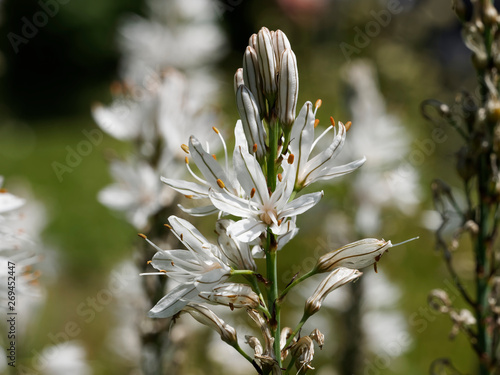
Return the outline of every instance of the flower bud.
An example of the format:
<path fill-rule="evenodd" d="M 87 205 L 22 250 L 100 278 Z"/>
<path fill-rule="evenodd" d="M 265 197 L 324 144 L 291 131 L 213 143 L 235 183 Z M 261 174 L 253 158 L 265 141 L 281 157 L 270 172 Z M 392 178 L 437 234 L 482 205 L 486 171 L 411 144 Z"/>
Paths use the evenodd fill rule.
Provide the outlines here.
<path fill-rule="evenodd" d="M 248 46 L 244 54 L 243 61 L 243 77 L 245 84 L 253 95 L 257 102 L 260 116 L 262 119 L 266 113 L 266 104 L 264 96 L 262 90 L 262 84 L 259 69 L 257 53 L 253 47 Z"/>
<path fill-rule="evenodd" d="M 452 4 L 452 10 L 453 10 L 460 21 L 465 22 L 467 18 L 467 7 L 464 0 L 451 0 Z"/>
<path fill-rule="evenodd" d="M 275 55 L 275 56 L 278 66 L 280 65 L 282 54 L 286 49 L 291 49 L 291 45 L 285 33 L 280 30 L 276 30 L 272 37 L 273 47 Z"/>
<path fill-rule="evenodd" d="M 355 269 L 340 267 L 331 272 L 320 284 L 316 289 L 311 297 L 306 301 L 304 313 L 309 317 L 319 311 L 324 300 L 329 293 L 338 288 L 360 277 L 362 273 Z"/>
<path fill-rule="evenodd" d="M 259 113 L 257 104 L 254 97 L 250 91 L 246 86 L 242 85 L 238 89 L 236 94 L 237 106 L 241 119 L 245 136 L 247 140 L 248 148 L 249 152 L 253 153 L 254 145 L 257 144 L 257 149 L 255 153 L 258 159 L 260 159 L 265 155 L 266 149 L 265 141 L 266 135 Z"/>
<path fill-rule="evenodd" d="M 256 52 L 258 48 L 257 45 L 257 34 L 253 33 L 249 38 L 248 46 L 252 47 Z"/>
<path fill-rule="evenodd" d="M 228 306 L 232 308 L 237 308 L 246 307 L 255 308 L 259 306 L 259 296 L 253 291 L 251 287 L 245 284 L 227 283 L 223 283 L 214 288 L 210 291 L 200 292 L 199 296 L 212 302 Z"/>
<path fill-rule="evenodd" d="M 321 350 L 324 344 L 324 336 L 318 329 L 314 329 L 309 336 L 313 340 L 317 342 L 317 343 Z"/>
<path fill-rule="evenodd" d="M 181 311 L 188 313 L 195 319 L 199 322 L 213 329 L 219 333 L 221 337 L 221 339 L 230 345 L 234 345 L 237 344 L 237 337 L 236 330 L 232 327 L 227 324 L 221 319 L 212 311 L 204 306 L 196 303 L 190 303 Z"/>
<path fill-rule="evenodd" d="M 278 99 L 278 115 L 282 124 L 286 127 L 291 127 L 294 122 L 298 95 L 299 80 L 296 57 L 291 49 L 287 49 L 282 53 L 279 78 Z"/>
<path fill-rule="evenodd" d="M 345 267 L 353 269 L 361 269 L 369 266 L 379 261 L 381 257 L 392 245 L 391 241 L 380 240 L 372 238 L 368 238 L 348 244 L 334 251 L 328 253 L 319 258 L 316 268 L 317 272 L 328 272 L 338 267 Z"/>
<path fill-rule="evenodd" d="M 276 59 L 274 53 L 270 30 L 264 27 L 257 34 L 257 50 L 259 65 L 259 70 L 261 75 L 264 93 L 267 98 L 274 97 L 276 94 L 277 89 L 276 74 Z"/>
<path fill-rule="evenodd" d="M 234 76 L 234 89 L 235 93 L 236 93 L 239 86 L 244 85 L 244 79 L 243 70 L 242 68 L 238 68 Z"/>

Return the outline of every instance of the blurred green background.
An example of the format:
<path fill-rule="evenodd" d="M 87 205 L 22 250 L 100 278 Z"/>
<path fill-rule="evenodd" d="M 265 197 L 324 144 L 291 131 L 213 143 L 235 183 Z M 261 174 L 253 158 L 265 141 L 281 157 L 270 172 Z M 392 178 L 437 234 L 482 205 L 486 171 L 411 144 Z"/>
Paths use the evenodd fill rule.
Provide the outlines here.
<path fill-rule="evenodd" d="M 75 148 L 83 138 L 82 131 L 96 128 L 90 114 L 91 104 L 96 101 L 110 103 L 109 85 L 117 78 L 117 67 L 120 56 L 115 42 L 117 25 L 127 13 L 144 13 L 144 4 L 137 0 L 113 1 L 89 0 L 72 0 L 61 6 L 58 13 L 27 42 L 19 44 L 17 54 L 6 35 L 12 32 L 20 34 L 24 17 L 31 17 L 41 7 L 36 0 L 4 0 L 0 45 L 2 56 L 0 86 L 0 175 L 5 175 L 7 189 L 21 180 L 29 183 L 36 198 L 47 207 L 49 222 L 43 238 L 60 251 L 60 278 L 48 290 L 47 303 L 40 311 L 21 345 L 19 360 L 28 363 L 33 350 L 41 350 L 48 342 L 48 333 L 63 332 L 68 321 L 75 321 L 82 329 L 77 339 L 83 341 L 95 374 L 125 374 L 128 368 L 106 347 L 104 338 L 113 318 L 113 304 L 106 305 L 88 325 L 77 312 L 77 307 L 106 286 L 110 270 L 123 259 L 132 254 L 136 236 L 135 229 L 96 201 L 97 192 L 111 182 L 104 153 L 109 149 L 123 151 L 127 146 L 106 136 L 81 163 L 59 181 L 52 167 L 54 161 L 64 163 L 69 147 Z M 300 101 L 322 99 L 321 120 L 326 123 L 330 115 L 346 122 L 349 118 L 340 71 L 347 62 L 340 43 L 354 45 L 358 30 L 374 19 L 373 13 L 387 8 L 387 2 L 370 0 L 274 1 L 221 1 L 216 3 L 224 6 L 219 20 L 230 42 L 229 54 L 220 62 L 222 98 L 220 104 L 227 129 L 231 129 L 237 118 L 233 96 L 233 73 L 239 66 L 249 35 L 263 26 L 284 31 L 292 43 L 300 69 Z M 422 118 L 419 112 L 419 103 L 430 97 L 450 103 L 458 90 L 474 88 L 474 72 L 469 63 L 469 54 L 461 41 L 459 24 L 452 11 L 448 0 L 408 0 L 399 2 L 404 11 L 393 15 L 389 23 L 364 47 L 352 52 L 351 59 L 370 59 L 376 67 L 381 88 L 390 113 L 398 116 L 413 139 L 411 150 L 419 150 L 417 142 L 429 138 L 433 127 Z M 454 153 L 460 146 L 450 130 L 447 141 L 417 165 L 423 194 L 419 211 L 409 218 L 396 211 L 384 212 L 384 225 L 380 236 L 397 242 L 418 235 L 420 240 L 393 251 L 380 263 L 379 270 L 402 289 L 400 304 L 413 339 L 410 350 L 372 374 L 427 374 L 430 363 L 438 357 L 450 357 L 456 366 L 466 373 L 475 373 L 476 361 L 467 341 L 460 335 L 451 343 L 447 337 L 452 325 L 446 317 L 430 314 L 426 302 L 428 292 L 434 288 L 448 288 L 448 275 L 440 256 L 435 251 L 433 234 L 421 225 L 421 212 L 432 209 L 430 183 L 436 176 L 458 185 L 454 172 Z M 281 266 L 298 263 L 314 239 L 322 235 L 319 226 L 308 224 L 308 217 L 339 209 L 354 214 L 356 207 L 344 204 L 343 197 L 350 192 L 350 177 L 346 177 L 327 193 L 321 209 L 304 215 L 301 235 Z M 218 374 L 217 365 L 197 368 L 203 362 L 190 364 L 190 373 Z M 470 261 L 464 252 L 460 268 L 471 275 Z"/>

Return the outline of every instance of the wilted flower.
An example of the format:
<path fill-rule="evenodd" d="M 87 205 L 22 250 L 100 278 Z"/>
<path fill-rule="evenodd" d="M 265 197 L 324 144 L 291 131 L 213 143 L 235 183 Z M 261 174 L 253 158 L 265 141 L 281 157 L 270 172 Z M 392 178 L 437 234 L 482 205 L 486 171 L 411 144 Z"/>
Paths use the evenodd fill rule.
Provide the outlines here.
<path fill-rule="evenodd" d="M 249 285 L 233 283 L 224 283 L 213 288 L 212 291 L 202 292 L 199 295 L 210 302 L 229 306 L 231 309 L 244 307 L 253 308 L 257 308 L 259 305 L 259 298 Z"/>
<path fill-rule="evenodd" d="M 332 271 L 320 284 L 316 289 L 311 297 L 306 301 L 305 308 L 305 315 L 310 316 L 318 312 L 326 296 L 334 290 L 360 277 L 362 273 L 355 269 L 340 267 Z"/>

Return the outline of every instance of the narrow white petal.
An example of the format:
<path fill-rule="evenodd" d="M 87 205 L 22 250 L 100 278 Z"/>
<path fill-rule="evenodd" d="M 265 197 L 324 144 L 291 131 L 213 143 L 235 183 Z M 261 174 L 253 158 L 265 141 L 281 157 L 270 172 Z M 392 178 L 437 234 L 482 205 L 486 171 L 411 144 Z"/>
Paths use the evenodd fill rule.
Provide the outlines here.
<path fill-rule="evenodd" d="M 266 180 L 260 165 L 255 157 L 241 148 L 235 148 L 233 159 L 234 166 L 236 171 L 238 180 L 249 197 L 253 188 L 257 189 L 254 196 L 261 204 L 268 200 L 269 193 L 268 192 Z"/>
<path fill-rule="evenodd" d="M 204 253 L 208 252 L 203 248 L 203 245 L 208 243 L 208 241 L 192 224 L 185 220 L 172 215 L 167 219 L 172 227 L 172 231 L 181 242 L 190 250 L 196 253 Z"/>
<path fill-rule="evenodd" d="M 239 241 L 243 242 L 248 243 L 254 240 L 262 233 L 266 230 L 267 226 L 262 222 L 251 218 L 238 221 L 230 225 L 227 229 L 229 235 L 235 238 Z"/>
<path fill-rule="evenodd" d="M 191 215 L 192 216 L 207 216 L 213 214 L 220 212 L 219 211 L 216 207 L 211 204 L 203 206 L 188 208 L 185 207 L 179 204 L 178 207 L 184 212 Z"/>
<path fill-rule="evenodd" d="M 161 177 L 161 181 L 163 182 L 173 189 L 182 194 L 190 196 L 195 199 L 204 198 L 208 197 L 208 191 L 209 187 L 199 184 L 192 182 L 182 180 L 178 180 Z"/>
<path fill-rule="evenodd" d="M 289 217 L 296 216 L 303 213 L 311 208 L 318 203 L 324 194 L 322 191 L 320 192 L 312 193 L 301 196 L 286 204 L 285 208 L 280 212 L 280 217 Z"/>
<path fill-rule="evenodd" d="M 366 159 L 364 156 L 362 159 L 357 160 L 344 165 L 329 168 L 325 168 L 320 170 L 316 170 L 309 175 L 305 182 L 304 187 L 316 181 L 323 180 L 328 180 L 334 178 L 339 177 L 352 172 L 360 167 L 365 163 Z"/>
<path fill-rule="evenodd" d="M 148 316 L 152 318 L 167 318 L 172 316 L 176 314 L 182 310 L 186 305 L 198 295 L 198 291 L 193 284 L 182 284 L 175 288 L 166 295 L 149 311 Z"/>
<path fill-rule="evenodd" d="M 297 166 L 297 173 L 300 173 L 304 169 L 309 157 L 314 139 L 314 127 L 315 117 L 312 110 L 313 106 L 311 102 L 307 101 L 302 108 L 294 122 L 292 128 L 290 146 L 290 151 L 294 154 L 295 158 L 294 162 Z"/>
<path fill-rule="evenodd" d="M 209 192 L 209 197 L 211 200 L 213 205 L 223 212 L 237 216 L 242 217 L 248 217 L 254 215 L 255 211 L 251 209 L 250 205 L 252 202 L 245 200 L 230 194 L 217 192 L 211 189 Z"/>

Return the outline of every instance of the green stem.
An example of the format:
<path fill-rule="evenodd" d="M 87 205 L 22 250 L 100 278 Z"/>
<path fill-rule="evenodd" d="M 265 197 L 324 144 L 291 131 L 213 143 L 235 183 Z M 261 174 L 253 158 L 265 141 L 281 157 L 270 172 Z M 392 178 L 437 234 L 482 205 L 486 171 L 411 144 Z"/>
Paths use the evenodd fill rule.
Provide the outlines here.
<path fill-rule="evenodd" d="M 254 290 L 258 295 L 261 302 L 266 310 L 268 309 L 268 307 L 266 303 L 261 290 L 258 284 L 257 278 L 256 277 L 254 273 L 251 277 L 247 277 L 247 279 L 251 284 Z"/>
<path fill-rule="evenodd" d="M 238 343 L 234 343 L 236 344 L 232 345 L 243 357 L 251 363 L 253 364 L 253 359 L 245 352 L 243 350 L 239 345 Z"/>
<path fill-rule="evenodd" d="M 304 313 L 301 319 L 301 320 L 292 332 L 285 345 L 285 348 L 288 347 L 293 340 L 293 339 L 298 333 L 307 320 L 310 316 Z"/>
<path fill-rule="evenodd" d="M 251 270 L 236 270 L 232 269 L 231 272 L 231 276 L 238 275 L 255 275 L 255 272 Z"/>
<path fill-rule="evenodd" d="M 286 295 L 293 287 L 312 276 L 318 273 L 316 269 L 312 269 L 312 270 L 300 277 L 295 280 L 286 287 L 281 294 L 279 298 L 279 302 L 281 302 Z"/>
<path fill-rule="evenodd" d="M 267 253 L 266 257 L 267 269 L 267 275 L 270 282 L 268 301 L 268 305 L 271 309 L 271 316 L 274 318 L 271 323 L 271 327 L 274 338 L 274 350 L 276 359 L 281 367 L 280 335 L 280 308 L 277 302 L 278 293 L 277 264 L 277 252 L 272 243 L 275 242 L 270 239 L 275 237 L 274 236 L 269 228 L 268 230 L 267 237 Z"/>

